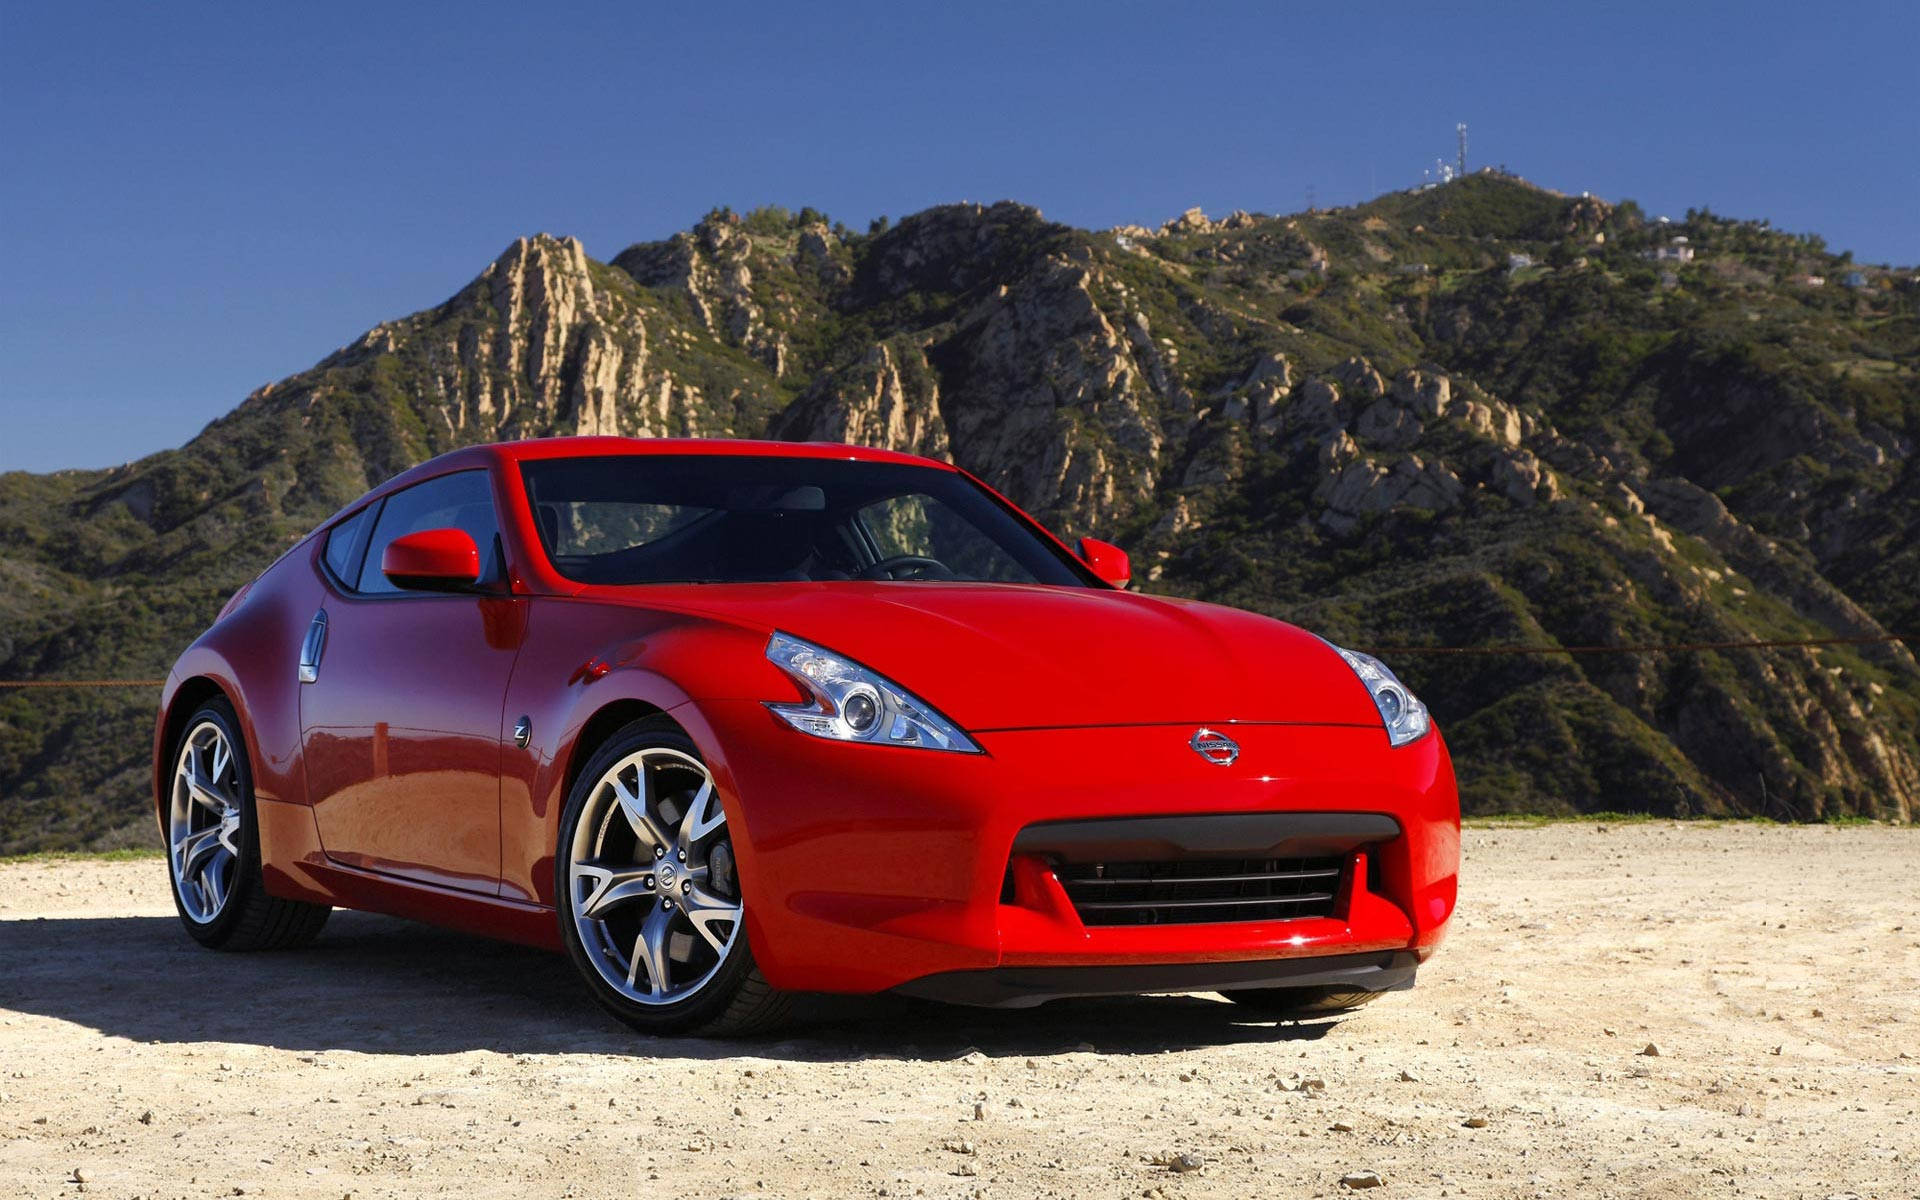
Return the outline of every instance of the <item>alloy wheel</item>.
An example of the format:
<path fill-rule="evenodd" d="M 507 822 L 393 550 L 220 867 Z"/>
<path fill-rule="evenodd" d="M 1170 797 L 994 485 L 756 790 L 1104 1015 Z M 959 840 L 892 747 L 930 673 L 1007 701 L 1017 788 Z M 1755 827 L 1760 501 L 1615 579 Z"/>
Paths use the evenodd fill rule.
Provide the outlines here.
<path fill-rule="evenodd" d="M 581 948 L 603 981 L 630 1002 L 655 1006 L 683 1002 L 698 993 L 716 976 L 741 933 L 743 911 L 726 817 L 708 770 L 696 757 L 668 747 L 646 747 L 620 758 L 597 779 L 575 824 L 569 847 L 567 879 L 571 915 Z"/>
<path fill-rule="evenodd" d="M 232 743 L 218 722 L 206 719 L 193 727 L 179 745 L 172 786 L 168 828 L 171 873 L 182 909 L 189 919 L 202 925 L 214 921 L 225 908 L 237 881 L 242 817 L 240 774 Z"/>

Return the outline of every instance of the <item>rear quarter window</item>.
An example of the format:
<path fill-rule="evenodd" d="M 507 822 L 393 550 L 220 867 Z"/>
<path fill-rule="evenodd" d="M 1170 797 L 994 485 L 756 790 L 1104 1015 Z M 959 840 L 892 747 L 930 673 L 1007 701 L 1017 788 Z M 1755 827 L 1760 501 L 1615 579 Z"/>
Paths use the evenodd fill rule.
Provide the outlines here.
<path fill-rule="evenodd" d="M 324 552 L 324 560 L 329 571 L 340 584 L 348 586 L 357 577 L 360 553 L 364 543 L 364 536 L 371 518 L 373 506 L 368 506 L 335 526 L 328 532 Z"/>

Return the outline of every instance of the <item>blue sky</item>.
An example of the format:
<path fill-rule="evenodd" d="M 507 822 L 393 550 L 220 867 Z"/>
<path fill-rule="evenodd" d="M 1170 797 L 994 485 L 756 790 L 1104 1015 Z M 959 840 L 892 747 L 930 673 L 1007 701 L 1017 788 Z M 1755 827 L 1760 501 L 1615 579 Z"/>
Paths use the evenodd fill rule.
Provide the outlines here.
<path fill-rule="evenodd" d="M 0 3 L 0 470 L 110 465 L 183 442 L 259 385 L 301 370 L 373 324 L 440 302 L 522 233 L 576 234 L 597 258 L 686 227 L 712 206 L 812 205 L 854 226 L 953 200 L 1019 199 L 1072 224 L 1158 223 L 1191 205 L 1271 211 L 1353 201 L 1414 183 L 1468 121 L 1472 163 L 1500 165 L 1555 188 L 1637 199 L 1655 215 L 1698 205 L 1816 233 L 1870 261 L 1920 262 L 1920 9 L 1908 4 L 996 4 L 606 5 L 109 5 Z"/>

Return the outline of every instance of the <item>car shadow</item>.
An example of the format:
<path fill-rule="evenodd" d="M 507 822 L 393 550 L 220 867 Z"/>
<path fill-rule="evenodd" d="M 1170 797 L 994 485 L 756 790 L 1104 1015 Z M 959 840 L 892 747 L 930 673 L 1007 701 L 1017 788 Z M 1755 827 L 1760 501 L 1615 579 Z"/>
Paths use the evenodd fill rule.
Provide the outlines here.
<path fill-rule="evenodd" d="M 209 952 L 190 941 L 173 916 L 0 920 L 0 1008 L 71 1022 L 131 1041 L 243 1043 L 291 1050 L 418 1054 L 487 1050 L 505 1053 L 593 1053 L 687 1059 L 754 1057 L 843 1062 L 874 1056 L 937 1060 L 968 1054 L 1043 1056 L 1093 1048 L 1105 1054 L 1146 1054 L 1210 1045 L 1318 1040 L 1339 1022 L 1276 1023 L 1216 997 L 1170 996 L 1066 1000 L 1023 1011 L 958 1008 L 896 996 L 803 998 L 796 1023 L 772 1039 L 728 1041 L 652 1038 L 631 1032 L 598 1009 L 563 957 L 383 916 L 339 911 L 314 946 L 295 952 L 232 955 Z"/>

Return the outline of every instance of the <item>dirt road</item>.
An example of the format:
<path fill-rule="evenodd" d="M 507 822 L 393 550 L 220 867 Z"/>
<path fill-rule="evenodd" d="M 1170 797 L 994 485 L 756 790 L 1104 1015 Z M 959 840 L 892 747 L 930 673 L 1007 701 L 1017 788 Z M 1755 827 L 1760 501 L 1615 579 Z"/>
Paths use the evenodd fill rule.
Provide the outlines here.
<path fill-rule="evenodd" d="M 1920 1196 L 1920 829 L 1585 824 L 1469 830 L 1462 917 L 1418 987 L 1347 1019 L 1274 1026 L 1212 996 L 1076 1002 L 1026 1012 L 980 1013 L 888 999 L 828 1002 L 783 1040 L 748 1044 L 647 1041 L 599 1016 L 557 958 L 380 918 L 342 913 L 313 950 L 284 956 L 220 956 L 197 950 L 175 926 L 159 860 L 0 865 L 0 1196 L 529 1197 L 1205 1197 L 1351 1195 L 1341 1177 L 1375 1171 L 1390 1196 Z"/>

